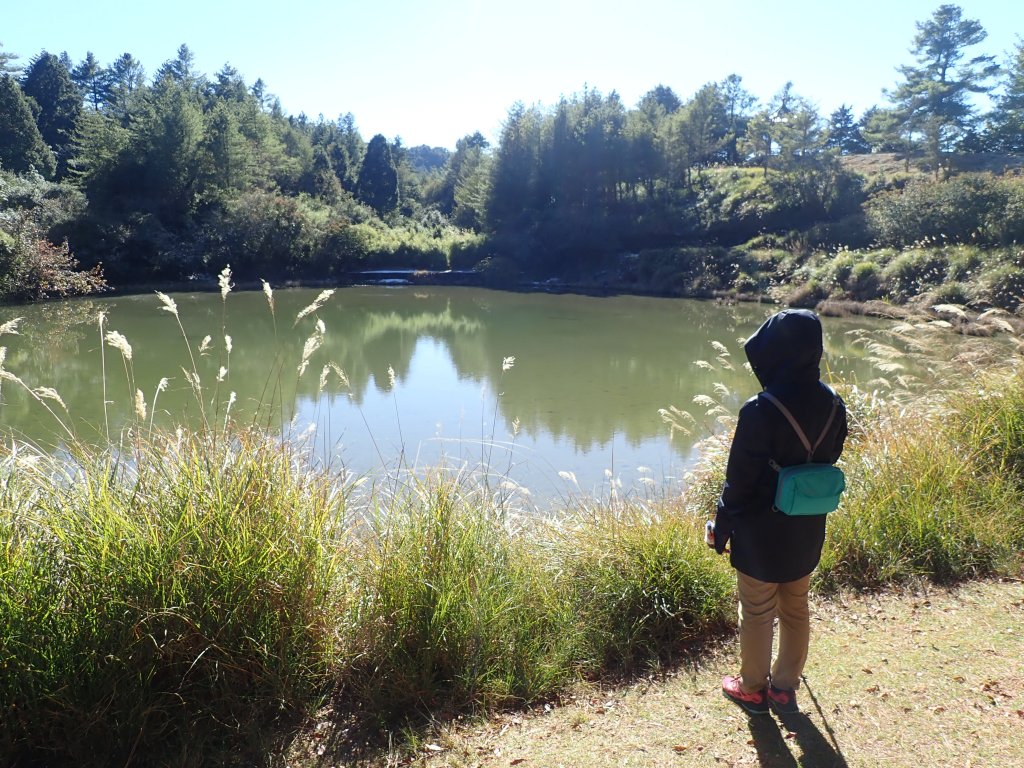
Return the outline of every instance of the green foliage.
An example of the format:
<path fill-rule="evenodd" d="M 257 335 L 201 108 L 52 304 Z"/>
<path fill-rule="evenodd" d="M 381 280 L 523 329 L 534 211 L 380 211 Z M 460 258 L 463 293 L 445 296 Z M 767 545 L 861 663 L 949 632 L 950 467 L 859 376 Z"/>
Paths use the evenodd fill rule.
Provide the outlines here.
<path fill-rule="evenodd" d="M 914 181 L 902 187 L 884 191 L 870 198 L 865 206 L 869 226 L 880 244 L 905 246 L 920 242 L 934 241 L 966 243 L 977 242 L 995 245 L 1013 242 L 1024 230 L 1024 184 L 1020 179 L 1000 178 L 977 174 L 966 174 L 943 181 Z"/>
<path fill-rule="evenodd" d="M 359 174 L 357 186 L 359 199 L 373 209 L 380 215 L 385 215 L 395 210 L 399 204 L 399 191 L 397 165 L 393 156 L 391 147 L 383 135 L 377 134 L 369 141 Z"/>
<path fill-rule="evenodd" d="M 963 18 L 962 9 L 956 5 L 944 4 L 935 11 L 931 19 L 918 23 L 911 51 L 916 59 L 917 66 L 901 66 L 899 70 L 904 80 L 893 90 L 891 98 L 907 131 L 921 136 L 936 170 L 941 166 L 943 153 L 949 151 L 970 126 L 975 109 L 969 98 L 971 94 L 988 92 L 987 81 L 999 70 L 992 55 L 980 55 L 965 59 L 967 49 L 983 41 L 988 35 L 977 21 Z"/>
<path fill-rule="evenodd" d="M 976 298 L 992 306 L 1012 311 L 1017 310 L 1024 302 L 1024 267 L 1014 263 L 1003 263 L 986 270 L 981 277 L 979 289 Z"/>
<path fill-rule="evenodd" d="M 886 293 L 897 301 L 902 302 L 944 282 L 946 278 L 946 262 L 941 252 L 929 249 L 916 249 L 903 252 L 886 265 L 881 275 Z"/>
<path fill-rule="evenodd" d="M 22 77 L 21 84 L 25 94 L 33 99 L 39 110 L 36 120 L 42 139 L 53 149 L 57 162 L 57 177 L 61 178 L 66 174 L 72 141 L 82 109 L 82 95 L 72 80 L 67 68 L 58 57 L 44 51 L 32 61 Z"/>
<path fill-rule="evenodd" d="M 0 172 L 0 300 L 21 301 L 89 294 L 104 289 L 106 285 L 99 265 L 87 270 L 79 270 L 77 259 L 72 255 L 67 240 L 62 237 L 70 219 L 79 211 L 82 204 L 80 196 L 75 190 L 46 181 L 36 173 L 17 177 Z"/>
<path fill-rule="evenodd" d="M 986 134 L 986 143 L 997 151 L 1018 154 L 1024 151 L 1024 40 L 1018 40 L 1012 53 L 1009 63 L 1004 69 L 1001 77 L 1003 88 L 995 101 L 995 105 Z"/>
<path fill-rule="evenodd" d="M 295 198 L 273 193 L 251 192 L 231 201 L 221 213 L 211 220 L 209 237 L 212 263 L 231 263 L 236 274 L 245 279 L 262 278 L 272 280 L 294 276 L 298 266 L 308 263 L 315 248 L 315 226 L 311 220 L 308 209 Z"/>
<path fill-rule="evenodd" d="M 466 705 L 492 707 L 532 700 L 554 691 L 572 672 L 574 616 L 558 577 L 493 511 L 464 495 L 450 480 L 428 481 L 395 499 L 364 539 L 355 574 L 362 588 L 351 609 L 351 664 L 343 681 L 347 701 L 384 719 Z"/>
<path fill-rule="evenodd" d="M 850 449 L 844 463 L 850 489 L 839 512 L 830 517 L 828 541 L 818 573 L 818 585 L 828 589 L 845 587 L 872 588 L 924 578 L 943 583 L 1014 571 L 1024 539 L 1024 476 L 1021 471 L 1023 413 L 1020 377 L 994 372 L 982 375 L 979 387 L 959 387 L 941 403 L 917 403 L 917 409 L 891 422 L 878 424 Z"/>
<path fill-rule="evenodd" d="M 7 455 L 0 467 L 5 482 L 0 527 L 6 545 L 0 552 L 5 588 L 0 596 L 0 693 L 6 703 L 0 715 L 0 751 L 7 760 L 63 765 L 155 764 L 201 765 L 259 761 L 274 742 L 273 726 L 295 721 L 330 684 L 340 600 L 338 570 L 344 550 L 331 535 L 344 503 L 325 483 L 295 471 L 288 450 L 252 434 L 217 443 L 212 436 L 170 435 L 134 442 L 131 462 L 87 455 L 65 470 L 43 458 L 30 469 L 20 456 Z"/>
<path fill-rule="evenodd" d="M 0 168 L 17 173 L 23 173 L 33 169 L 45 177 L 52 177 L 56 169 L 56 162 L 52 152 L 45 142 L 37 127 L 33 114 L 25 95 L 14 78 L 7 74 L 0 74 Z"/>
<path fill-rule="evenodd" d="M 704 545 L 699 528 L 703 521 L 688 517 L 649 518 L 637 510 L 628 509 L 621 512 L 599 511 L 585 524 L 572 528 L 571 553 L 567 567 L 572 582 L 578 619 L 585 632 L 587 655 L 596 669 L 634 670 L 655 659 L 666 661 L 692 643 L 709 639 L 731 625 L 734 576 L 725 561 Z"/>

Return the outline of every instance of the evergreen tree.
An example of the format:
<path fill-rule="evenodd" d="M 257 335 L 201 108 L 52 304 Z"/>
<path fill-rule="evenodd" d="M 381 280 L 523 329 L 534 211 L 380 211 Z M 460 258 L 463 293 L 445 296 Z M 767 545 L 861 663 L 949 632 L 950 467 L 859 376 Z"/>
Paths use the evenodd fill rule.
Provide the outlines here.
<path fill-rule="evenodd" d="M 101 66 L 90 50 L 83 61 L 71 70 L 71 78 L 83 95 L 87 104 L 95 111 L 99 111 L 105 104 L 109 96 L 111 82 L 109 70 Z"/>
<path fill-rule="evenodd" d="M 212 93 L 218 99 L 240 103 L 244 102 L 249 95 L 243 79 L 238 71 L 227 62 L 215 76 L 215 80 L 212 86 Z"/>
<path fill-rule="evenodd" d="M 383 135 L 377 134 L 369 142 L 359 173 L 357 186 L 359 199 L 372 208 L 381 216 L 385 215 L 395 210 L 399 204 L 398 170 L 391 146 Z"/>
<path fill-rule="evenodd" d="M 677 177 L 689 184 L 691 168 L 701 169 L 717 161 L 724 160 L 730 137 L 727 107 L 717 83 L 709 83 L 704 86 L 676 113 L 669 119 L 671 142 L 668 155 L 674 159 L 673 165 Z"/>
<path fill-rule="evenodd" d="M 916 146 L 906 127 L 903 117 L 897 110 L 871 106 L 864 114 L 858 124 L 859 130 L 871 152 L 885 152 L 902 153 L 909 158 L 909 154 L 914 151 Z"/>
<path fill-rule="evenodd" d="M 257 79 L 250 89 L 250 93 L 256 101 L 260 110 L 263 110 L 266 105 L 267 96 L 266 89 L 266 85 L 262 78 L 257 78 Z"/>
<path fill-rule="evenodd" d="M 830 115 L 829 122 L 826 132 L 825 147 L 836 150 L 843 155 L 868 153 L 869 148 L 861 134 L 851 108 L 843 104 Z"/>
<path fill-rule="evenodd" d="M 181 44 L 177 50 L 176 57 L 165 62 L 157 71 L 154 80 L 159 81 L 167 77 L 180 86 L 187 92 L 199 95 L 206 90 L 207 83 L 205 77 L 195 69 L 195 56 L 186 44 Z"/>
<path fill-rule="evenodd" d="M 1001 92 L 989 117 L 987 144 L 997 151 L 1017 154 L 1024 153 L 1024 40 L 1019 40 L 1003 73 Z"/>
<path fill-rule="evenodd" d="M 215 188 L 224 191 L 245 189 L 250 178 L 250 156 L 249 145 L 239 130 L 237 117 L 227 103 L 219 102 L 207 116 L 202 148 L 206 158 L 206 181 Z M 242 93 L 246 95 L 244 87 Z"/>
<path fill-rule="evenodd" d="M 0 165 L 3 169 L 17 173 L 26 172 L 33 168 L 46 178 L 53 178 L 56 166 L 54 155 L 41 136 L 27 98 L 18 84 L 10 74 L 0 74 Z"/>
<path fill-rule="evenodd" d="M 491 156 L 481 147 L 472 147 L 464 164 L 454 191 L 454 205 L 451 219 L 459 226 L 480 231 L 484 224 L 490 188 L 490 172 Z"/>
<path fill-rule="evenodd" d="M 20 72 L 22 68 L 14 63 L 20 56 L 2 51 L 3 45 L 0 41 L 0 76 L 6 74 L 15 75 Z"/>
<path fill-rule="evenodd" d="M 664 177 L 663 153 L 659 150 L 655 125 L 645 112 L 636 109 L 628 112 L 623 130 L 625 165 L 628 170 L 624 181 L 627 194 L 635 204 L 639 202 L 639 194 L 642 189 L 650 200 L 655 194 L 657 181 Z"/>
<path fill-rule="evenodd" d="M 356 125 L 354 115 L 349 112 L 339 118 L 336 123 L 338 131 L 338 137 L 335 144 L 331 149 L 331 160 L 334 171 L 343 189 L 354 194 L 358 184 L 358 170 L 366 151 L 366 145 Z"/>
<path fill-rule="evenodd" d="M 22 88 L 26 95 L 34 99 L 40 110 L 36 119 L 40 134 L 53 151 L 57 160 L 57 178 L 65 175 L 76 125 L 82 111 L 82 95 L 72 80 L 69 71 L 59 58 L 44 51 L 31 62 L 22 79 Z"/>
<path fill-rule="evenodd" d="M 164 81 L 163 87 L 155 93 L 151 112 L 146 121 L 141 137 L 146 143 L 143 165 L 143 187 L 168 223 L 178 226 L 185 224 L 185 216 L 192 212 L 197 201 L 198 184 L 202 167 L 200 151 L 204 141 L 203 117 L 192 97 L 184 88 L 175 83 Z"/>
<path fill-rule="evenodd" d="M 821 119 L 816 109 L 809 101 L 793 92 L 791 83 L 787 83 L 783 90 L 775 98 L 772 103 L 775 116 L 772 133 L 773 139 L 778 148 L 778 166 L 781 170 L 790 171 L 817 159 L 824 146 L 824 133 Z"/>
<path fill-rule="evenodd" d="M 926 150 L 938 173 L 944 153 L 951 151 L 960 137 L 970 128 L 976 112 L 968 98 L 972 93 L 987 93 L 991 88 L 985 84 L 999 69 L 992 56 L 980 55 L 965 60 L 966 49 L 983 41 L 988 36 L 978 21 L 964 19 L 960 6 L 942 5 L 934 13 L 930 20 L 918 23 L 911 50 L 917 65 L 898 68 L 904 80 L 888 95 L 902 117 L 910 134 L 922 136 Z"/>
<path fill-rule="evenodd" d="M 505 232 L 525 231 L 533 214 L 534 194 L 537 188 L 540 145 L 541 117 L 538 109 L 525 107 L 522 103 L 516 103 L 510 110 L 501 133 L 492 168 L 491 192 L 487 208 L 487 225 L 492 229 Z"/>
<path fill-rule="evenodd" d="M 89 191 L 91 203 L 109 202 L 110 191 L 107 187 L 114 173 L 122 161 L 122 154 L 129 146 L 130 133 L 116 119 L 104 113 L 88 110 L 80 118 L 74 144 L 73 160 L 71 162 L 71 175 L 78 178 Z"/>
<path fill-rule="evenodd" d="M 145 71 L 141 63 L 126 51 L 109 67 L 108 110 L 125 128 L 131 123 L 132 119 L 138 116 L 141 110 L 140 98 L 145 84 Z"/>
<path fill-rule="evenodd" d="M 452 216 L 456 206 L 456 190 L 467 178 L 476 173 L 483 160 L 485 151 L 488 147 L 489 143 L 480 132 L 460 138 L 456 143 L 456 149 L 449 159 L 445 173 L 437 193 L 437 203 L 440 210 L 447 216 Z"/>
<path fill-rule="evenodd" d="M 643 95 L 638 104 L 638 109 L 645 113 L 651 121 L 656 123 L 662 117 L 673 114 L 682 107 L 682 102 L 672 89 L 663 85 L 659 85 Z"/>
<path fill-rule="evenodd" d="M 719 85 L 719 89 L 724 102 L 727 115 L 727 122 L 728 138 L 726 146 L 727 160 L 733 164 L 738 164 L 740 160 L 738 148 L 738 141 L 745 135 L 747 122 L 750 117 L 750 110 L 757 104 L 757 99 L 743 87 L 741 77 L 736 74 L 730 74 Z"/>
<path fill-rule="evenodd" d="M 341 186 L 336 176 L 328 153 L 323 146 L 314 145 L 312 173 L 312 194 L 332 203 L 337 202 L 342 194 Z"/>

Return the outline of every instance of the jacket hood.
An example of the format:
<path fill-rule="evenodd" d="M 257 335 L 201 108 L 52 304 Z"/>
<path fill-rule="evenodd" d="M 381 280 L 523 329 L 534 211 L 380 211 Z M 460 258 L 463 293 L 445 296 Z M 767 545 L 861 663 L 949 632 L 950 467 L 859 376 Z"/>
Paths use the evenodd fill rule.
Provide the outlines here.
<path fill-rule="evenodd" d="M 816 313 L 803 309 L 786 309 L 768 318 L 744 344 L 744 350 L 755 375 L 763 388 L 786 382 L 811 382 L 820 379 L 819 365 L 823 352 L 823 335 L 820 321 Z"/>

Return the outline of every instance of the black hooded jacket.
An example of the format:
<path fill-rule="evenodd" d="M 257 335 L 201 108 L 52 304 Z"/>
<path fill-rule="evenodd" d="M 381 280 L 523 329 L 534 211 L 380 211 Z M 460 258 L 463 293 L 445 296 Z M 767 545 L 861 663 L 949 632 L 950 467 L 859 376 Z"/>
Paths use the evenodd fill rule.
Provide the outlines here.
<path fill-rule="evenodd" d="M 778 475 L 769 462 L 770 458 L 785 467 L 806 461 L 807 453 L 798 435 L 780 410 L 767 399 L 756 395 L 741 407 L 729 455 L 725 481 L 715 521 L 715 545 L 720 554 L 731 539 L 731 563 L 739 572 L 768 583 L 785 583 L 808 575 L 818 565 L 825 536 L 826 515 L 789 516 L 772 509 Z M 745 342 L 744 351 L 761 386 L 777 398 L 790 410 L 813 445 L 828 421 L 835 393 L 820 381 L 819 365 L 823 351 L 822 328 L 817 315 L 807 310 L 785 310 L 772 316 Z M 832 464 L 840 458 L 847 432 L 846 407 L 839 398 L 839 409 L 812 460 Z"/>

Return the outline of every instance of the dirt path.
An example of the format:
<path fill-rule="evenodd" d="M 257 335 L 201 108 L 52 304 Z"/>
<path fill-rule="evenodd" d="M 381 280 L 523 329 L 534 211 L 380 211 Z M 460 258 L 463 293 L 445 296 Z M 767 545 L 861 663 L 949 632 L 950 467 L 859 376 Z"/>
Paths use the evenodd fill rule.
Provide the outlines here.
<path fill-rule="evenodd" d="M 424 740 L 414 757 L 384 756 L 376 765 L 415 765 L 427 767 L 511 766 L 585 768 L 605 766 L 877 766 L 970 766 L 1002 768 L 1024 767 L 1024 584 L 1017 582 L 971 584 L 954 591 L 932 590 L 926 593 L 845 598 L 813 603 L 812 648 L 804 685 L 797 694 L 803 714 L 781 720 L 773 715 L 750 719 L 719 693 L 720 676 L 737 668 L 734 643 L 696 666 L 652 675 L 625 688 L 578 690 L 558 705 L 473 723 L 460 723 Z"/>

